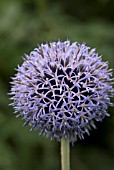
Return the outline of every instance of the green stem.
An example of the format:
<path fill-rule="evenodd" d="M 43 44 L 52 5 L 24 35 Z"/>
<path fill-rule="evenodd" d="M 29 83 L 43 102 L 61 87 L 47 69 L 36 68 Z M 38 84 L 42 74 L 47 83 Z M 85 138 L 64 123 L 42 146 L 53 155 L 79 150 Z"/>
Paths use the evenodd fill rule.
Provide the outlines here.
<path fill-rule="evenodd" d="M 61 167 L 62 169 L 60 170 L 70 170 L 70 146 L 68 138 L 67 140 L 63 137 L 61 140 Z"/>

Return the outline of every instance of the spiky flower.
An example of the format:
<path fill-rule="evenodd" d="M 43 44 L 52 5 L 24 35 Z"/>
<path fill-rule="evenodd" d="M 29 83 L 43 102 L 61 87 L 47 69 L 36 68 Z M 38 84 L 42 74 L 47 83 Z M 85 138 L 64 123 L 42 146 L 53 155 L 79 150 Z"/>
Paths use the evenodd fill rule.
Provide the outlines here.
<path fill-rule="evenodd" d="M 77 141 L 77 137 L 83 139 L 85 133 L 89 134 L 89 130 L 93 127 L 95 128 L 95 122 L 103 120 L 105 116 L 110 116 L 107 112 L 108 105 L 114 106 L 110 101 L 110 98 L 114 96 L 114 90 L 112 86 L 114 79 L 111 78 L 112 74 L 112 69 L 108 69 L 108 63 L 102 61 L 102 57 L 98 55 L 95 51 L 95 49 L 91 49 L 84 44 L 72 43 L 71 45 L 69 40 L 64 42 L 58 41 L 40 45 L 31 52 L 29 56 L 25 55 L 23 64 L 20 66 L 18 66 L 17 73 L 13 79 L 12 84 L 11 93 L 13 102 L 12 104 L 16 112 L 20 112 L 18 116 L 22 116 L 25 121 L 24 125 L 28 123 L 31 127 L 31 130 L 35 128 L 39 128 L 39 134 L 44 134 L 52 139 L 55 138 L 59 141 L 64 136 L 67 140 L 68 136 L 71 142 Z"/>

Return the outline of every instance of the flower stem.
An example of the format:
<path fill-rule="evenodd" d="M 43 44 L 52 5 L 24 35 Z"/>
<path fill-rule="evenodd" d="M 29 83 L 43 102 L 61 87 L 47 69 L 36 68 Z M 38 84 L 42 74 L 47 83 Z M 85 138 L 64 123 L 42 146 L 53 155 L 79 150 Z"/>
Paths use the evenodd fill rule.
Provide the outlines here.
<path fill-rule="evenodd" d="M 65 137 L 62 137 L 61 142 L 61 167 L 62 169 L 60 170 L 70 170 L 70 147 L 69 140 L 64 138 Z"/>

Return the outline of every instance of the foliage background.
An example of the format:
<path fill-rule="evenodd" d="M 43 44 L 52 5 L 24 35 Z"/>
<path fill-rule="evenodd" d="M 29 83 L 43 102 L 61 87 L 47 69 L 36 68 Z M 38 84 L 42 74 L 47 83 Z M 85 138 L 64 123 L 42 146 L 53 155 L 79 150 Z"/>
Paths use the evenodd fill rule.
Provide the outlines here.
<path fill-rule="evenodd" d="M 96 47 L 99 54 L 103 54 L 104 60 L 109 60 L 109 66 L 113 68 L 114 66 L 114 0 L 46 0 L 0 0 L 0 170 L 56 170 L 60 169 L 60 144 L 55 141 L 50 142 L 50 140 L 43 137 L 39 137 L 37 131 L 30 133 L 29 131 L 29 127 L 22 127 L 23 121 L 14 117 L 12 108 L 8 106 L 9 103 L 8 94 L 10 87 L 9 81 L 11 81 L 10 77 L 14 76 L 15 70 L 13 69 L 23 62 L 21 57 L 25 53 L 29 54 L 37 45 L 39 43 L 44 43 L 47 41 L 57 41 L 59 37 L 63 41 L 69 38 L 71 42 L 76 41 L 80 43 L 85 42 L 91 47 Z M 111 113 L 111 117 L 106 119 L 101 123 L 97 125 L 97 130 L 92 130 L 90 137 L 85 136 L 85 140 L 76 142 L 73 147 L 71 145 L 71 169 L 74 170 L 114 170 L 114 112 L 113 108 L 109 108 L 109 112 Z"/>

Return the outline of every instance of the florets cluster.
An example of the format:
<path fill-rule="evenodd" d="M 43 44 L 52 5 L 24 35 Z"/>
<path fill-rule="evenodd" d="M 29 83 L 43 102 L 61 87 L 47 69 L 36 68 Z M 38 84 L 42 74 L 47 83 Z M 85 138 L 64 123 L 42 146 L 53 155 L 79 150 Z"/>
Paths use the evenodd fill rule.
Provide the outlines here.
<path fill-rule="evenodd" d="M 25 121 L 24 125 L 28 123 L 31 127 L 31 130 L 38 128 L 40 134 L 44 134 L 52 139 L 55 138 L 59 141 L 64 136 L 67 140 L 68 136 L 71 142 L 77 141 L 77 137 L 83 139 L 85 133 L 89 134 L 89 130 L 93 127 L 95 128 L 95 121 L 102 121 L 105 116 L 110 116 L 107 112 L 108 105 L 114 105 L 110 102 L 110 98 L 114 96 L 114 90 L 112 86 L 114 79 L 111 78 L 112 74 L 112 69 L 108 69 L 108 63 L 102 61 L 102 57 L 98 55 L 95 51 L 95 49 L 91 49 L 84 44 L 73 43 L 71 44 L 69 40 L 64 42 L 58 41 L 40 45 L 31 52 L 29 56 L 25 55 L 23 64 L 20 66 L 18 66 L 17 73 L 13 79 L 12 84 L 11 93 L 13 102 L 12 104 L 16 112 L 20 112 L 18 116 L 22 116 Z"/>

